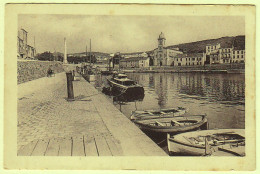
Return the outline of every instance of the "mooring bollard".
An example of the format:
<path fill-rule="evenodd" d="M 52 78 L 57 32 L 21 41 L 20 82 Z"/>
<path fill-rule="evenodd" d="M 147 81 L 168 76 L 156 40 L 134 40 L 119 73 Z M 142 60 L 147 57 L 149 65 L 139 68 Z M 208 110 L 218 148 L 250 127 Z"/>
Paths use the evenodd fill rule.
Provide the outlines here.
<path fill-rule="evenodd" d="M 75 70 L 73 70 L 72 73 L 72 77 L 73 77 L 72 79 L 74 82 L 75 78 Z"/>
<path fill-rule="evenodd" d="M 72 83 L 73 79 L 72 72 L 68 72 L 66 73 L 67 81 L 67 87 L 68 97 L 68 101 L 73 101 L 74 99 L 73 85 L 73 81 Z"/>

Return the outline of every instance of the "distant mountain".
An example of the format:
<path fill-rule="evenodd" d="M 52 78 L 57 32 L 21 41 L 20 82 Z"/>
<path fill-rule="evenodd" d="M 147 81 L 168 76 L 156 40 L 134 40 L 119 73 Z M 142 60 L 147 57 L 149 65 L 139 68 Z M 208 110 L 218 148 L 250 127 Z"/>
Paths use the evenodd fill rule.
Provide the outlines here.
<path fill-rule="evenodd" d="M 91 52 L 91 54 L 96 56 L 97 58 L 98 56 L 105 57 L 109 57 L 110 54 L 109 53 L 97 52 Z M 86 55 L 86 53 L 87 52 L 83 52 L 79 53 L 71 53 L 68 55 L 73 56 L 77 57 L 76 56 Z M 88 55 L 89 53 L 90 52 L 87 53 Z"/>
<path fill-rule="evenodd" d="M 220 43 L 220 46 L 223 48 L 231 48 L 232 46 L 233 45 L 239 49 L 245 49 L 245 36 L 236 36 L 234 37 L 222 37 L 217 39 L 213 39 L 205 40 L 194 42 L 168 46 L 165 48 L 179 48 L 181 51 L 189 53 L 201 53 L 206 51 L 206 45 L 209 44 L 213 44 Z"/>

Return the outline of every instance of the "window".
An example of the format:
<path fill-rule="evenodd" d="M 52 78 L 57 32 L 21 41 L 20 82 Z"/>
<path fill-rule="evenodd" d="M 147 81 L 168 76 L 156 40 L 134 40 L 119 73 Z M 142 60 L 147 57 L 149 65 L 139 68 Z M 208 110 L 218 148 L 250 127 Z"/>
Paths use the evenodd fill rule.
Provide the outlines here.
<path fill-rule="evenodd" d="M 192 58 L 192 61 L 195 61 L 195 58 Z"/>
<path fill-rule="evenodd" d="M 239 55 L 237 55 L 237 58 L 239 58 Z"/>

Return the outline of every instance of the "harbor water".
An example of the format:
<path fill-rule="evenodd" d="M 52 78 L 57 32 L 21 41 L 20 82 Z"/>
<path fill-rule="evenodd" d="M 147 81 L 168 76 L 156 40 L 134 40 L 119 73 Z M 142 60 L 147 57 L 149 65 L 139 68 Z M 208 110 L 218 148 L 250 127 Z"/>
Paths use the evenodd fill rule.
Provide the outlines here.
<path fill-rule="evenodd" d="M 214 74 L 192 73 L 127 73 L 128 77 L 144 87 L 145 93 L 144 99 L 141 101 L 127 102 L 121 103 L 113 102 L 116 106 L 126 117 L 130 118 L 131 112 L 137 110 L 159 109 L 168 108 L 184 107 L 189 111 L 185 114 L 207 114 L 209 125 L 209 129 L 234 128 L 245 129 L 245 78 L 244 74 Z M 96 82 L 93 82 L 96 88 L 102 89 L 102 87 L 107 86 L 106 76 L 97 75 L 96 78 Z"/>

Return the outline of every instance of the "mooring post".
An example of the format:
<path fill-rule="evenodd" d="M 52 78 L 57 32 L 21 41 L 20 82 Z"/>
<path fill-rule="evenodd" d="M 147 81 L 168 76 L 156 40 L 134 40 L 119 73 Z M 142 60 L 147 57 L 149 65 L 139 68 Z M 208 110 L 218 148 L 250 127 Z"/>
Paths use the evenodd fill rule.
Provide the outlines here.
<path fill-rule="evenodd" d="M 71 71 L 66 73 L 67 81 L 67 89 L 68 97 L 68 101 L 73 101 L 74 99 L 73 85 L 73 81 L 72 83 L 73 79 L 72 72 Z"/>
<path fill-rule="evenodd" d="M 73 70 L 72 73 L 72 79 L 74 82 L 75 78 L 75 70 Z"/>

